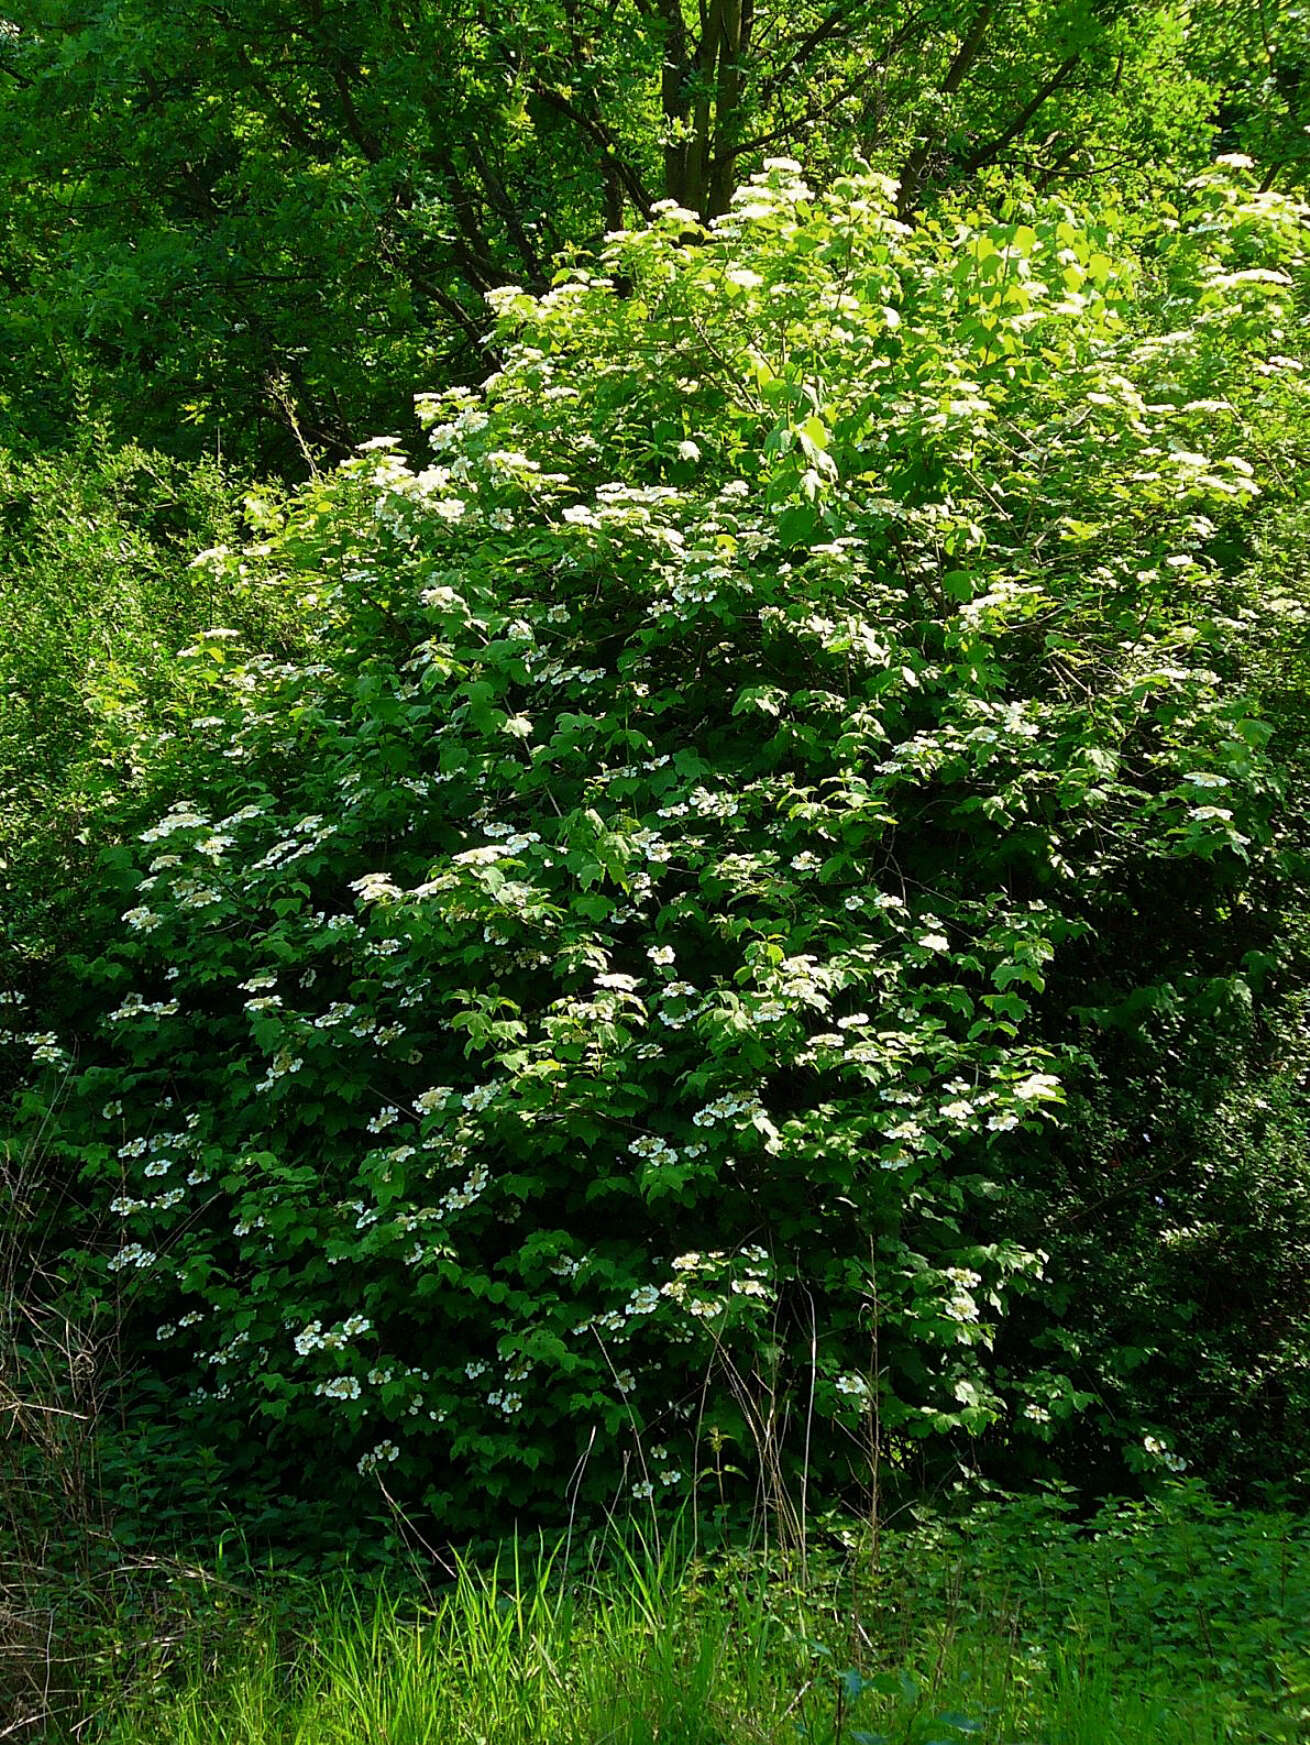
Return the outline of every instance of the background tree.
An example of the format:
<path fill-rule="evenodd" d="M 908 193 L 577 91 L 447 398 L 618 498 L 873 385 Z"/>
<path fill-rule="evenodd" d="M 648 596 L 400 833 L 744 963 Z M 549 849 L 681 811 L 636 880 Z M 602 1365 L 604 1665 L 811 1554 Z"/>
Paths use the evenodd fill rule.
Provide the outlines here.
<path fill-rule="evenodd" d="M 119 0 L 97 9 L 75 0 L 31 0 L 14 8 L 0 51 L 0 157 L 5 216 L 0 241 L 0 407 L 16 441 L 62 441 L 81 395 L 107 410 L 119 432 L 183 456 L 206 453 L 303 474 L 306 450 L 337 457 L 367 434 L 404 426 L 414 388 L 481 377 L 485 292 L 507 282 L 544 290 L 559 252 L 590 246 L 667 198 L 704 218 L 725 210 L 732 191 L 767 152 L 788 152 L 824 179 L 856 152 L 901 179 L 903 216 L 947 187 L 992 170 L 1055 188 L 1099 176 L 1119 183 L 1180 173 L 1203 157 L 1216 87 L 1188 67 L 1178 14 L 1153 0 L 897 0 L 896 4 L 779 5 L 776 0 L 522 0 L 504 7 L 473 0 L 180 0 Z"/>

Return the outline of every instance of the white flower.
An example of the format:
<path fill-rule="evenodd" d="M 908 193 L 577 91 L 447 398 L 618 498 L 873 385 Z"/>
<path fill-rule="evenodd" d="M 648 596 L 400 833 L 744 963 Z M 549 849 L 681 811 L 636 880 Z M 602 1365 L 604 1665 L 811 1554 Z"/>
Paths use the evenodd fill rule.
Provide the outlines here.
<path fill-rule="evenodd" d="M 651 962 L 657 966 L 671 966 L 675 961 L 675 950 L 669 946 L 658 946 L 648 950 L 647 954 Z"/>
<path fill-rule="evenodd" d="M 303 1356 L 322 1346 L 324 1342 L 321 1336 L 322 1328 L 321 1321 L 314 1320 L 294 1339 L 294 1346 L 296 1351 Z"/>
<path fill-rule="evenodd" d="M 867 1397 L 870 1391 L 867 1381 L 861 1376 L 851 1371 L 840 1375 L 836 1378 L 835 1385 L 838 1392 L 843 1394 L 861 1399 Z"/>
<path fill-rule="evenodd" d="M 1013 1095 L 1021 1101 L 1038 1100 L 1049 1100 L 1059 1095 L 1061 1086 L 1058 1079 L 1049 1074 L 1033 1073 L 1013 1087 Z"/>
<path fill-rule="evenodd" d="M 359 1399 L 361 1392 L 361 1385 L 357 1378 L 350 1376 L 340 1376 L 317 1385 L 314 1391 L 316 1396 L 349 1400 Z"/>
<path fill-rule="evenodd" d="M 1175 1473 L 1180 1473 L 1186 1469 L 1187 1462 L 1172 1452 L 1161 1439 L 1153 1435 L 1146 1435 L 1143 1444 L 1146 1453 Z"/>
<path fill-rule="evenodd" d="M 685 440 L 678 444 L 677 454 L 679 459 L 692 462 L 698 461 L 701 457 L 700 447 L 693 440 Z"/>
<path fill-rule="evenodd" d="M 633 1497 L 639 1500 L 646 1500 L 654 1495 L 654 1485 L 649 1479 L 633 1484 L 631 1493 Z"/>
<path fill-rule="evenodd" d="M 136 1243 L 127 1245 L 107 1262 L 109 1270 L 116 1272 L 122 1270 L 130 1265 L 142 1270 L 154 1263 L 157 1257 L 154 1251 L 150 1251 Z"/>
<path fill-rule="evenodd" d="M 397 899 L 401 894 L 388 874 L 375 871 L 351 882 L 350 888 L 359 894 L 362 901 L 371 902 Z"/>

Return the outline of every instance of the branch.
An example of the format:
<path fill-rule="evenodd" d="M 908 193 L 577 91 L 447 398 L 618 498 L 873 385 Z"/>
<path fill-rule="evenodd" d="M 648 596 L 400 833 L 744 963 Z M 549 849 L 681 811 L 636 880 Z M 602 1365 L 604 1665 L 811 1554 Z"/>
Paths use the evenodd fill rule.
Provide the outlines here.
<path fill-rule="evenodd" d="M 833 37 L 839 35 L 849 35 L 855 21 L 850 9 L 839 6 L 797 42 L 786 50 L 785 57 L 773 70 L 761 78 L 758 85 L 761 102 L 767 102 L 775 89 L 787 78 L 795 74 L 816 50 Z"/>
<path fill-rule="evenodd" d="M 644 219 L 649 219 L 653 203 L 636 170 L 618 154 L 608 128 L 600 121 L 575 108 L 561 93 L 545 83 L 534 80 L 532 87 L 534 93 L 600 145 L 606 156 L 606 161 L 612 165 Z"/>
<path fill-rule="evenodd" d="M 540 259 L 516 209 L 498 176 L 488 163 L 475 136 L 470 132 L 464 142 L 465 148 L 486 191 L 490 204 L 500 215 L 521 258 L 534 278 L 540 280 L 544 278 Z"/>
<path fill-rule="evenodd" d="M 997 139 L 973 153 L 962 165 L 964 173 L 971 173 L 995 161 L 1006 148 L 1019 138 L 1042 105 L 1068 78 L 1079 64 L 1080 54 L 1076 52 L 1069 56 L 1045 82 Z"/>
<path fill-rule="evenodd" d="M 732 148 L 732 155 L 736 157 L 788 138 L 799 128 L 823 119 L 868 82 L 868 66 L 862 66 L 856 75 L 839 89 L 825 104 L 816 109 L 808 108 L 793 118 Z"/>
<path fill-rule="evenodd" d="M 281 101 L 266 78 L 262 76 L 252 61 L 244 44 L 238 43 L 234 45 L 235 55 L 252 88 L 262 96 L 281 126 L 286 140 L 304 152 L 306 156 L 320 163 L 331 163 L 334 154 L 330 144 L 314 137 L 298 116 Z"/>
<path fill-rule="evenodd" d="M 982 0 L 974 21 L 952 60 L 940 87 L 941 95 L 948 97 L 956 94 L 979 56 L 995 9 L 995 0 Z M 900 194 L 898 200 L 898 214 L 903 221 L 908 219 L 924 179 L 934 142 L 925 137 L 913 148 L 902 169 Z"/>
<path fill-rule="evenodd" d="M 373 135 L 363 124 L 356 108 L 344 68 L 334 53 L 329 70 L 330 74 L 339 96 L 348 134 L 369 163 L 376 164 L 382 159 L 383 152 Z"/>
<path fill-rule="evenodd" d="M 995 0 L 984 0 L 969 33 L 962 43 L 947 72 L 941 88 L 942 95 L 953 95 L 957 92 L 978 56 L 995 8 Z"/>

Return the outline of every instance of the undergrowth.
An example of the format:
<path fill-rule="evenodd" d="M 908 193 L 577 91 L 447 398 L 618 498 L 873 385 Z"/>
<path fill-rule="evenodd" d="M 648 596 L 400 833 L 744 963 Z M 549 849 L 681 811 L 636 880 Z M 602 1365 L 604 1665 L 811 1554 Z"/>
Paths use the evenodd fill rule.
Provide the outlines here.
<path fill-rule="evenodd" d="M 616 1530 L 588 1554 L 512 1544 L 490 1563 L 455 1561 L 419 1580 L 321 1585 L 301 1576 L 241 1591 L 227 1582 L 178 1581 L 172 1643 L 139 1641 L 129 1669 L 103 1639 L 75 1727 L 46 1735 L 110 1745 L 354 1745 L 354 1741 L 488 1745 L 860 1745 L 1183 1745 L 1310 1740 L 1310 1530 L 1292 1517 L 1233 1511 L 1187 1483 L 1149 1504 L 1112 1504 L 1080 1523 L 1061 1494 L 998 1500 L 956 1521 L 928 1517 L 870 1539 L 854 1533 L 848 1551 L 695 1553 L 676 1533 L 661 1542 Z"/>

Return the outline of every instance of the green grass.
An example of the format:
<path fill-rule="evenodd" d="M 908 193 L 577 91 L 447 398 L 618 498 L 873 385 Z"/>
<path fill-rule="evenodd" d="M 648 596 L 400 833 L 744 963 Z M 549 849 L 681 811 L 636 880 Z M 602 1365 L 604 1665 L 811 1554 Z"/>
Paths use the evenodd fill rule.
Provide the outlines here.
<path fill-rule="evenodd" d="M 1194 1494 L 1185 1508 L 1107 1511 L 1090 1534 L 1074 1528 L 1051 1503 L 1010 1505 L 956 1526 L 885 1536 L 876 1568 L 866 1549 L 838 1562 L 727 1555 L 705 1564 L 668 1547 L 610 1551 L 606 1570 L 586 1572 L 540 1553 L 510 1550 L 491 1566 L 460 1565 L 440 1591 L 403 1599 L 376 1584 L 311 1591 L 302 1581 L 239 1600 L 211 1588 L 167 1649 L 138 1656 L 131 1677 L 100 1675 L 82 1711 L 83 1745 L 737 1745 L 1212 1745 L 1241 1741 L 1310 1741 L 1310 1569 L 1303 1523 L 1222 1510 Z"/>

